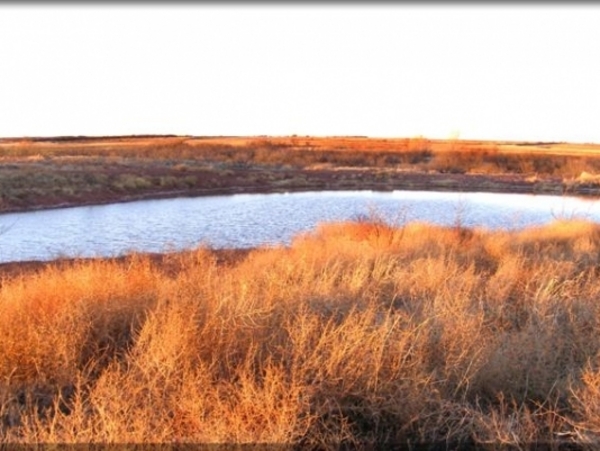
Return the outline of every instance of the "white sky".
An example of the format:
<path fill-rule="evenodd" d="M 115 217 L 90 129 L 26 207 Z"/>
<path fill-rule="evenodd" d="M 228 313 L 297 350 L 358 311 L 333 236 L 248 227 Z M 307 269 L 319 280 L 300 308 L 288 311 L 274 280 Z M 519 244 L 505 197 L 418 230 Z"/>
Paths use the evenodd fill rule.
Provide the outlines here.
<path fill-rule="evenodd" d="M 446 138 L 459 134 L 460 138 L 600 142 L 600 5 L 506 5 L 328 4 L 137 4 L 110 4 L 0 5 L 0 137 L 33 136 L 146 134 L 235 135 L 353 135 Z"/>

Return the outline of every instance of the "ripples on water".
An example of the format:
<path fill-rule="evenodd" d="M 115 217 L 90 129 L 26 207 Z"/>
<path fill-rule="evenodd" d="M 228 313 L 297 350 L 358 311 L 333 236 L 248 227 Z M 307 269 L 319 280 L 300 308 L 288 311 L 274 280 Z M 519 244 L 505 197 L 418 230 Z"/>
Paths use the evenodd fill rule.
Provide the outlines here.
<path fill-rule="evenodd" d="M 460 223 L 467 226 L 482 226 L 490 228 L 515 228 L 546 223 L 556 218 L 583 218 L 600 221 L 600 208 L 596 201 L 572 197 L 508 194 L 407 191 L 380 192 L 368 191 L 330 191 L 319 192 L 267 194 L 248 194 L 154 200 L 0 215 L 0 261 L 47 260 L 63 256 L 112 256 L 135 250 L 153 252 L 183 249 L 205 244 L 215 247 L 251 247 L 263 244 L 286 244 L 299 232 L 312 230 L 318 222 L 354 219 L 375 214 L 395 224 L 416 220 L 446 225 Z"/>

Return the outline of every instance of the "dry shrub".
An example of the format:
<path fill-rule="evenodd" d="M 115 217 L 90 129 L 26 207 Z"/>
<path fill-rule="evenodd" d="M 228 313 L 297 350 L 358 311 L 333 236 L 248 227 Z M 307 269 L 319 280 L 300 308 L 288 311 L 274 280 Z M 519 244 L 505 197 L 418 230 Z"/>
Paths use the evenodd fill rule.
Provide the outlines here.
<path fill-rule="evenodd" d="M 578 439 L 585 444 L 591 447 L 596 446 L 600 440 L 600 372 L 597 367 L 598 357 L 592 359 L 582 372 L 580 379 L 573 382 L 571 403 L 574 411 L 574 419 L 573 423 Z"/>
<path fill-rule="evenodd" d="M 135 261 L 135 256 L 129 269 L 109 262 L 77 263 L 66 269 L 48 268 L 35 275 L 23 276 L 4 285 L 0 291 L 0 377 L 10 384 L 31 383 L 35 381 L 64 382 L 71 379 L 74 370 L 89 359 L 97 359 L 100 353 L 115 352 L 126 346 L 130 336 L 130 328 L 142 319 L 139 315 L 152 304 L 155 288 L 154 272 L 146 261 Z"/>
<path fill-rule="evenodd" d="M 4 426 L 0 435 L 3 442 L 190 443 L 283 443 L 331 449 L 344 444 L 444 443 L 449 444 L 497 443 L 517 446 L 534 441 L 556 444 L 569 438 L 575 441 L 598 434 L 598 370 L 590 365 L 600 353 L 600 286 L 597 282 L 598 225 L 565 221 L 533 230 L 496 232 L 420 224 L 392 227 L 380 221 L 361 221 L 324 225 L 295 239 L 291 246 L 255 249 L 240 261 L 223 265 L 208 248 L 174 257 L 157 267 L 144 257 L 135 257 L 122 264 L 100 261 L 50 269 L 3 283 L 0 289 L 1 360 L 0 416 Z"/>

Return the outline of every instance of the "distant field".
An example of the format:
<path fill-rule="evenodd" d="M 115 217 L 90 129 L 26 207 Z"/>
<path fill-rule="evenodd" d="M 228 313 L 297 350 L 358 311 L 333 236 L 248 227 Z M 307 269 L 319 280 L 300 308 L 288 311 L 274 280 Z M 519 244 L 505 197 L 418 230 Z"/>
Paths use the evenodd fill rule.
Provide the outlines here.
<path fill-rule="evenodd" d="M 386 150 L 393 151 L 402 151 L 427 148 L 435 152 L 451 151 L 492 150 L 504 153 L 542 153 L 546 155 L 566 155 L 579 156 L 600 154 L 600 144 L 582 144 L 543 142 L 522 142 L 471 140 L 441 140 L 422 138 L 380 138 L 358 137 L 264 137 L 275 144 L 296 147 L 308 146 L 317 149 L 348 149 L 378 151 Z M 248 146 L 255 142 L 257 138 L 241 137 L 212 137 L 210 138 L 190 139 L 185 142 L 189 144 L 207 143 L 224 144 L 235 146 Z"/>
<path fill-rule="evenodd" d="M 291 136 L 207 137 L 164 135 L 151 136 L 91 137 L 5 138 L 0 138 L 0 146 L 25 148 L 30 147 L 39 149 L 67 147 L 116 147 L 121 148 L 188 145 L 201 147 L 208 146 L 226 146 L 252 148 L 268 142 L 272 145 L 299 149 L 308 147 L 314 150 L 337 150 L 402 151 L 428 148 L 435 152 L 460 150 L 465 151 L 486 149 L 509 153 L 542 153 L 546 155 L 565 155 L 580 156 L 600 154 L 600 144 L 591 143 L 587 144 L 556 142 L 538 142 L 463 140 L 448 140 L 430 139 L 422 137 L 412 138 L 331 137 Z"/>
<path fill-rule="evenodd" d="M 14 211 L 48 207 L 101 203 L 156 197 L 191 196 L 222 193 L 338 189 L 410 189 L 600 195 L 600 145 L 557 143 L 532 143 L 444 140 L 430 140 L 425 138 L 383 139 L 359 137 L 209 137 L 176 136 L 138 136 L 134 137 L 73 137 L 0 139 L 0 211 Z"/>

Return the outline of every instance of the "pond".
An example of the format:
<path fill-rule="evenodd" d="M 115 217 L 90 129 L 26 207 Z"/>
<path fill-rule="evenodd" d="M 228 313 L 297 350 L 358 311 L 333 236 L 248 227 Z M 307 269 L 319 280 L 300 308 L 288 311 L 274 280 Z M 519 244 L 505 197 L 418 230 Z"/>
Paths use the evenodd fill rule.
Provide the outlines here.
<path fill-rule="evenodd" d="M 325 191 L 314 192 L 263 194 L 248 194 L 152 200 L 6 214 L 0 215 L 0 262 L 35 260 L 48 260 L 60 257 L 117 256 L 131 251 L 160 252 L 192 248 L 202 244 L 217 248 L 230 247 L 252 247 L 265 244 L 287 244 L 296 233 L 313 229 L 320 222 L 356 219 L 363 216 L 376 215 L 398 225 L 412 220 L 426 221 L 444 225 L 458 224 L 509 229 L 546 223 L 558 218 L 584 218 L 600 222 L 600 205 L 597 201 L 574 197 L 538 195 L 412 191 Z"/>

